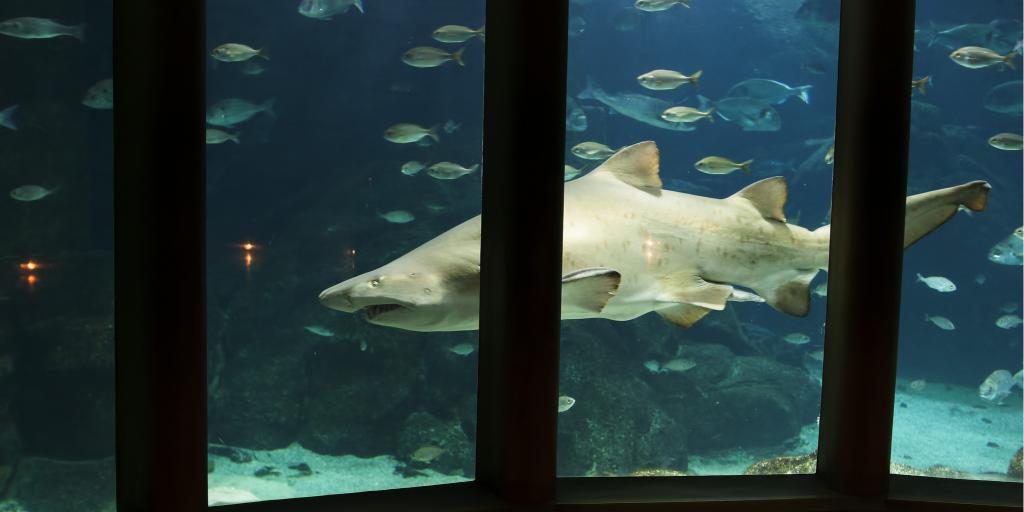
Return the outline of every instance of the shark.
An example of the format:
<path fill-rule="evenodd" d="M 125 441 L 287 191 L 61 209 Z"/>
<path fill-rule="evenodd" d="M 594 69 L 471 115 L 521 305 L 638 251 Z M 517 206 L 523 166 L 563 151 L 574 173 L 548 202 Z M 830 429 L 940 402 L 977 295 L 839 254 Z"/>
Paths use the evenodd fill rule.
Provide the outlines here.
<path fill-rule="evenodd" d="M 725 198 L 711 198 L 663 189 L 659 173 L 659 151 L 654 142 L 646 141 L 622 149 L 589 174 L 564 186 L 561 318 L 566 320 L 592 318 L 626 321 L 653 312 L 675 324 L 688 328 L 712 311 L 724 309 L 729 301 L 760 301 L 787 315 L 805 316 L 810 306 L 809 284 L 819 271 L 827 270 L 830 225 L 811 230 L 787 222 L 784 212 L 788 191 L 784 177 L 772 177 L 758 181 Z M 478 329 L 481 221 L 479 214 L 379 268 L 346 280 L 323 291 L 318 298 L 325 307 L 348 313 L 362 313 L 369 323 L 420 332 L 473 330 Z M 976 181 L 907 197 L 904 247 L 909 246 L 951 218 L 961 205 L 977 212 L 985 209 L 990 185 L 983 181 Z"/>

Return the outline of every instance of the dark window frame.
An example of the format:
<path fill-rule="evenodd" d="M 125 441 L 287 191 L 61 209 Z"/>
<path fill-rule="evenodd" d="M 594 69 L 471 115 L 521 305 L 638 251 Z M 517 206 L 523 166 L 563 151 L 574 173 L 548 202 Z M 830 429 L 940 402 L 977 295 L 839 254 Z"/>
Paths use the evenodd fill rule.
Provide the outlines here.
<path fill-rule="evenodd" d="M 481 334 L 476 481 L 458 484 L 236 505 L 225 510 L 260 511 L 565 509 L 570 510 L 1020 510 L 1021 484 L 890 476 L 889 466 L 900 295 L 904 197 L 909 136 L 909 107 L 905 85 L 911 77 L 914 1 L 844 0 L 842 5 L 831 255 L 818 474 L 748 477 L 555 478 L 555 456 L 559 321 L 562 184 L 560 173 L 531 172 L 562 165 L 568 0 L 549 0 L 541 11 L 533 1 L 489 0 L 487 7 L 483 211 Z M 205 506 L 206 472 L 204 213 L 204 110 L 205 17 L 203 0 L 156 1 L 116 0 L 115 5 L 116 120 L 115 141 L 117 480 L 119 510 L 152 512 L 198 510 Z M 876 161 L 895 162 L 902 172 L 862 173 Z M 523 169 L 530 169 L 531 180 L 521 179 Z"/>

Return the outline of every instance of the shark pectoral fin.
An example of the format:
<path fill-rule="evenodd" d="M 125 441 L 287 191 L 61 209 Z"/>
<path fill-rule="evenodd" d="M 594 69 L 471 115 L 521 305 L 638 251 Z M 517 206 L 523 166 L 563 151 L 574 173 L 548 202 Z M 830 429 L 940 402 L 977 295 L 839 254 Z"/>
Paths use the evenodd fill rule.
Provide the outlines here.
<path fill-rule="evenodd" d="M 757 288 L 758 293 L 766 299 L 767 303 L 777 310 L 790 315 L 802 317 L 808 315 L 810 304 L 810 289 L 809 285 L 817 274 L 818 269 L 811 270 L 799 270 L 794 277 L 770 287 L 763 289 Z"/>
<path fill-rule="evenodd" d="M 595 313 L 600 313 L 607 303 L 616 294 L 621 278 L 619 272 L 611 269 L 598 267 L 583 269 L 568 273 L 562 277 L 561 299 L 563 311 Z"/>
<path fill-rule="evenodd" d="M 706 308 L 689 304 L 681 304 L 667 308 L 655 311 L 666 320 L 679 326 L 687 328 L 691 326 L 708 314 L 711 310 Z"/>
<path fill-rule="evenodd" d="M 659 150 L 653 141 L 645 141 L 621 149 L 596 169 L 590 175 L 611 175 L 620 181 L 656 196 L 660 196 L 662 189 L 662 183 L 659 176 Z"/>
<path fill-rule="evenodd" d="M 685 303 L 713 310 L 723 310 L 727 301 L 733 294 L 733 286 L 707 282 L 698 275 L 682 272 L 666 276 L 661 279 L 658 300 L 662 302 L 672 302 Z"/>
<path fill-rule="evenodd" d="M 756 182 L 742 189 L 728 198 L 729 201 L 750 203 L 764 218 L 786 222 L 784 208 L 788 194 L 785 178 L 780 176 L 776 176 Z"/>
<path fill-rule="evenodd" d="M 986 208 L 988 195 L 991 187 L 986 181 L 974 181 L 957 186 L 927 192 L 910 196 L 906 198 L 904 248 L 908 247 L 950 219 L 961 204 L 972 211 L 982 211 Z"/>

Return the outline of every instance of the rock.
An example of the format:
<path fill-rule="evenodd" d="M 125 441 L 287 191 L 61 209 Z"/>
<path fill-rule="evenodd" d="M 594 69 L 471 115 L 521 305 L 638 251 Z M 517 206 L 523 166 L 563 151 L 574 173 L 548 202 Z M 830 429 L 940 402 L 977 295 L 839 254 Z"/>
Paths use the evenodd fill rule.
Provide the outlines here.
<path fill-rule="evenodd" d="M 628 476 L 633 477 L 659 477 L 682 476 L 687 476 L 687 472 L 663 468 L 643 468 L 632 471 Z"/>
<path fill-rule="evenodd" d="M 115 468 L 113 457 L 100 460 L 72 462 L 40 458 L 25 458 L 20 461 L 5 498 L 18 501 L 25 510 L 32 511 L 63 512 L 89 512 L 113 510 L 115 498 Z"/>
<path fill-rule="evenodd" d="M 208 489 L 208 506 L 222 505 L 226 505 L 259 501 L 258 497 L 249 491 L 229 486 L 220 486 Z"/>
<path fill-rule="evenodd" d="M 920 469 L 904 464 L 890 464 L 890 473 L 895 474 L 913 476 L 921 476 L 937 478 L 956 479 L 973 479 L 974 477 L 967 473 L 955 470 L 946 466 L 938 465 L 934 465 L 926 469 Z"/>
<path fill-rule="evenodd" d="M 775 457 L 756 462 L 750 466 L 744 471 L 743 475 L 767 475 L 790 474 L 812 474 L 816 472 L 816 462 L 817 456 L 815 452 L 809 454 L 800 456 L 795 456 Z"/>
<path fill-rule="evenodd" d="M 415 469 L 431 469 L 441 473 L 462 475 L 471 477 L 475 471 L 474 446 L 462 430 L 460 423 L 457 419 L 443 421 L 425 412 L 415 412 L 408 417 L 403 424 L 398 443 L 398 452 L 395 456 Z M 433 450 L 429 461 L 415 459 L 427 459 L 422 457 L 411 457 L 415 453 L 425 453 L 424 447 L 435 447 L 441 449 L 440 453 L 436 454 L 437 450 Z"/>
<path fill-rule="evenodd" d="M 1008 466 L 1007 475 L 1014 478 L 1021 479 L 1024 475 L 1022 472 L 1022 455 L 1024 455 L 1024 447 L 1015 453 Z"/>

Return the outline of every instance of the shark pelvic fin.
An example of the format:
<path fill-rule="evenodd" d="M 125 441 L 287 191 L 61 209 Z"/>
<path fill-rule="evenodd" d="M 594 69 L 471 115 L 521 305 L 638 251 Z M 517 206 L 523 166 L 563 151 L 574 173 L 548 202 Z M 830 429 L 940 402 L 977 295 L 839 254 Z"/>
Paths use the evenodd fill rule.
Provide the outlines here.
<path fill-rule="evenodd" d="M 666 320 L 679 326 L 687 328 L 691 326 L 708 314 L 711 310 L 706 308 L 689 304 L 680 304 L 672 307 L 657 310 L 656 312 Z"/>
<path fill-rule="evenodd" d="M 727 300 L 733 295 L 733 286 L 707 282 L 699 276 L 684 272 L 664 276 L 660 281 L 660 291 L 658 295 L 658 300 L 664 302 L 672 302 L 685 303 L 713 310 L 723 310 Z"/>
<path fill-rule="evenodd" d="M 563 310 L 580 312 L 599 313 L 618 290 L 621 278 L 620 273 L 612 269 L 597 267 L 583 269 L 571 272 L 562 277 L 561 299 Z"/>
<path fill-rule="evenodd" d="M 769 305 L 782 312 L 791 315 L 801 317 L 806 316 L 810 307 L 810 290 L 809 285 L 817 274 L 818 269 L 798 270 L 787 275 L 789 279 L 769 286 L 765 289 L 758 289 L 758 293 L 764 297 Z"/>
<path fill-rule="evenodd" d="M 651 141 L 645 141 L 621 149 L 596 169 L 591 175 L 610 174 L 620 181 L 656 196 L 660 196 L 662 189 L 662 183 L 659 176 L 659 151 L 655 143 Z"/>
<path fill-rule="evenodd" d="M 788 189 L 784 177 L 776 176 L 756 182 L 742 189 L 726 199 L 735 202 L 749 202 L 764 218 L 786 222 L 784 208 L 788 195 Z"/>

